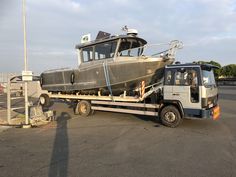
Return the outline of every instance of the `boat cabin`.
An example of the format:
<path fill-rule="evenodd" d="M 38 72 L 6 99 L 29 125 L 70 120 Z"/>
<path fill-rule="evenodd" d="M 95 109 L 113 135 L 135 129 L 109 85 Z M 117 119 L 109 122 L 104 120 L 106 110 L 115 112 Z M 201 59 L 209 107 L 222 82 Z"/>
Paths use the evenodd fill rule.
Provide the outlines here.
<path fill-rule="evenodd" d="M 76 48 L 78 52 L 78 59 L 79 65 L 82 63 L 86 63 L 88 62 L 102 60 L 111 59 L 115 59 L 118 57 L 136 57 L 141 56 L 143 52 L 143 48 L 147 43 L 144 39 L 140 38 L 135 35 L 123 35 L 119 36 L 113 36 L 108 38 L 106 37 L 102 39 L 98 39 L 94 41 L 83 43 L 76 46 Z"/>

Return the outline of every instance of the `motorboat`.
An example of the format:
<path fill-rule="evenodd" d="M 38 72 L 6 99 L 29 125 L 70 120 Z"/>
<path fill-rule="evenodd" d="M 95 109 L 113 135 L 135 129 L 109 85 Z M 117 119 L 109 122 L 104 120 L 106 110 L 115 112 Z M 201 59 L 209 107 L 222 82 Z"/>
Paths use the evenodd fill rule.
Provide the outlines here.
<path fill-rule="evenodd" d="M 177 48 L 180 48 L 180 41 L 172 41 L 169 46 L 165 51 L 154 54 L 150 56 L 145 56 L 145 51 L 148 46 L 146 41 L 142 38 L 138 37 L 138 32 L 134 29 L 130 29 L 126 28 L 126 34 L 112 36 L 108 33 L 100 31 L 94 41 L 90 41 L 90 35 L 83 36 L 80 44 L 75 47 L 78 54 L 78 67 L 74 69 L 70 69 L 66 68 L 46 71 L 41 74 L 41 85 L 42 89 L 54 93 L 87 94 L 119 95 L 125 92 L 128 95 L 132 95 L 140 89 L 141 83 L 145 83 L 145 87 L 159 82 L 163 78 L 164 68 L 165 66 L 173 63 L 175 59 L 175 53 Z"/>

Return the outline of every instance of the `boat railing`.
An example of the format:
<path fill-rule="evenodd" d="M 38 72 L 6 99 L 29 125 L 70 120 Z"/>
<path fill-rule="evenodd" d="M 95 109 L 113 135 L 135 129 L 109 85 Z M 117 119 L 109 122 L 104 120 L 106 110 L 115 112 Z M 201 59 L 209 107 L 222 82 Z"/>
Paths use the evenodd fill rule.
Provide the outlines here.
<path fill-rule="evenodd" d="M 178 49 L 182 49 L 183 48 L 183 44 L 182 42 L 177 40 L 174 40 L 169 43 L 165 44 L 160 44 L 163 45 L 169 45 L 169 48 L 160 52 L 152 54 L 151 56 L 153 57 L 154 56 L 167 56 L 169 58 L 175 58 L 176 53 Z"/>
<path fill-rule="evenodd" d="M 130 56 L 134 56 L 141 57 L 145 56 L 158 57 L 163 57 L 165 56 L 169 58 L 175 58 L 176 52 L 178 49 L 182 49 L 183 47 L 183 43 L 177 40 L 174 40 L 168 43 L 153 44 L 149 44 L 142 46 L 130 49 L 124 50 L 120 52 L 119 56 L 125 56 L 121 53 L 126 53 Z M 157 52 L 156 48 L 157 46 L 160 51 L 161 52 Z M 166 46 L 165 48 L 163 47 L 168 45 L 169 46 L 166 50 Z M 131 55 L 134 53 L 136 55 Z M 128 55 L 124 55 L 126 56 Z"/>

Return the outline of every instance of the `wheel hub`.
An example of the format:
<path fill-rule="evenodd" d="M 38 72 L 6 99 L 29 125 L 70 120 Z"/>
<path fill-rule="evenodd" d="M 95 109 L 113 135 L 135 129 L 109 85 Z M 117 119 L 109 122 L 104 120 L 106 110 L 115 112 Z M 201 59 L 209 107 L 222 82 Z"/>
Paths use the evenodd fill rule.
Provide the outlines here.
<path fill-rule="evenodd" d="M 87 109 L 85 104 L 82 104 L 80 108 L 81 112 L 86 113 Z"/>
<path fill-rule="evenodd" d="M 45 103 L 45 98 L 44 97 L 40 97 L 40 103 L 43 104 Z"/>
<path fill-rule="evenodd" d="M 176 115 L 172 112 L 167 112 L 165 115 L 165 119 L 169 122 L 174 122 L 176 119 Z"/>

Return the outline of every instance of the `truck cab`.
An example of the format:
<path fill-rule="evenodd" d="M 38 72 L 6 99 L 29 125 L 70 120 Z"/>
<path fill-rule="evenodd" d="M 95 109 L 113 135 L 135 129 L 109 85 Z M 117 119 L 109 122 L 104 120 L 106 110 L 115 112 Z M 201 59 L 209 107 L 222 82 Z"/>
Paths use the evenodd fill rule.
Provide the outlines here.
<path fill-rule="evenodd" d="M 182 64 L 168 65 L 165 67 L 165 71 L 163 91 L 163 101 L 165 104 L 170 103 L 175 103 L 177 106 L 182 116 L 182 117 L 205 118 L 211 118 L 215 119 L 219 118 L 219 106 L 217 105 L 218 99 L 218 95 L 217 84 L 216 86 L 213 70 L 216 66 L 205 64 L 196 64 Z"/>

